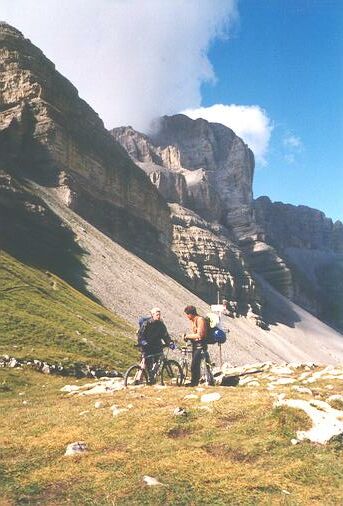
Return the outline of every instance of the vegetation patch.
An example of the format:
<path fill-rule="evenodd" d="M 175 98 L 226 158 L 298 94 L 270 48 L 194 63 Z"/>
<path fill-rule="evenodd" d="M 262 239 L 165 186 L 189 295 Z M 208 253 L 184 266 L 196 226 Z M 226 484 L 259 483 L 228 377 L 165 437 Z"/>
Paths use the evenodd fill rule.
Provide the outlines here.
<path fill-rule="evenodd" d="M 173 413 L 176 407 L 183 405 L 188 389 L 171 387 L 163 389 L 148 387 L 121 390 L 105 396 L 70 396 L 60 391 L 67 381 L 64 377 L 46 376 L 30 370 L 1 369 L 0 382 L 11 388 L 1 394 L 0 424 L 2 429 L 0 434 L 1 462 L 0 485 L 3 496 L 9 504 L 99 504 L 103 505 L 200 504 L 311 504 L 342 503 L 342 463 L 339 457 L 339 440 L 326 445 L 303 443 L 293 446 L 288 435 L 304 427 L 303 420 L 296 410 L 273 409 L 273 402 L 268 391 L 239 388 L 214 387 L 221 395 L 220 401 L 211 403 L 211 411 L 188 408 L 189 416 L 177 418 Z M 84 456 L 64 457 L 67 445 L 76 441 L 85 441 L 89 450 Z M 150 488 L 142 481 L 145 474 L 155 478 L 164 485 Z M 110 407 L 115 404 L 121 408 L 131 407 L 114 418 Z M 231 426 L 225 426 L 217 422 L 226 416 L 231 417 Z M 93 404 L 100 399 L 104 406 L 97 410 Z M 75 384 L 89 383 L 89 379 L 75 379 Z"/>
<path fill-rule="evenodd" d="M 28 360 L 37 359 L 72 367 L 77 363 L 81 363 L 124 371 L 129 364 L 135 360 L 137 353 L 132 346 L 133 342 L 134 329 L 123 320 L 76 290 L 55 275 L 24 264 L 4 252 L 0 252 L 0 332 L 1 338 L 0 353 Z"/>

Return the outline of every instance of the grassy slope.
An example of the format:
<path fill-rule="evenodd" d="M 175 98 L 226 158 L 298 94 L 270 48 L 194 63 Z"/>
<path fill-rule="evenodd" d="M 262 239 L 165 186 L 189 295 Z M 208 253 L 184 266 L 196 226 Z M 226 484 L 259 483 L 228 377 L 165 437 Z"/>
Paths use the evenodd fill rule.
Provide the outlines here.
<path fill-rule="evenodd" d="M 190 392 L 185 387 L 161 389 L 149 387 L 120 391 L 110 395 L 86 397 L 71 397 L 59 391 L 66 382 L 66 378 L 45 376 L 34 371 L 1 370 L 0 393 L 2 397 L 0 451 L 2 466 L 0 477 L 3 504 L 17 504 L 148 505 L 162 504 L 199 505 L 234 505 L 279 504 L 298 505 L 341 504 L 343 500 L 341 485 L 343 469 L 339 456 L 342 447 L 339 441 L 323 446 L 304 442 L 296 446 L 289 444 L 296 430 L 309 428 L 309 421 L 303 412 L 286 408 L 272 409 L 273 399 L 265 387 L 214 388 L 222 394 L 222 399 L 214 404 L 212 411 L 202 410 L 198 399 L 185 400 L 184 396 Z M 88 454 L 78 457 L 63 457 L 65 449 L 68 443 L 84 440 L 89 448 Z M 143 475 L 154 476 L 167 486 L 147 487 L 142 480 Z M 316 393 L 324 398 L 339 391 L 338 381 L 333 391 L 328 392 L 324 384 L 316 384 Z M 132 402 L 132 408 L 114 418 L 109 408 L 114 403 L 123 408 Z M 172 413 L 177 405 L 186 408 L 188 417 L 175 417 Z M 100 399 L 105 405 L 103 409 L 95 409 L 94 402 Z M 288 396 L 292 396 L 290 387 L 282 387 Z"/>
<path fill-rule="evenodd" d="M 32 358 L 62 363 L 79 362 L 121 369 L 125 369 L 128 364 L 133 362 L 137 354 L 129 340 L 135 330 L 120 318 L 80 293 L 56 276 L 24 264 L 0 250 L 0 354 L 7 354 L 20 358 Z"/>

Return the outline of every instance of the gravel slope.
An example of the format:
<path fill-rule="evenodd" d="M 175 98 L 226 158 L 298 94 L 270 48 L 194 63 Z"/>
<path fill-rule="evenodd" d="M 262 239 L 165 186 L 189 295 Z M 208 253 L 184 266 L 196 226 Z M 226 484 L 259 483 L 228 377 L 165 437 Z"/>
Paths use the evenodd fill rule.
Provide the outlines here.
<path fill-rule="evenodd" d="M 49 206 L 76 234 L 78 243 L 88 254 L 83 257 L 88 271 L 87 287 L 104 305 L 135 325 L 139 316 L 147 313 L 150 308 L 157 305 L 162 309 L 164 319 L 171 334 L 176 336 L 188 329 L 188 323 L 183 315 L 183 308 L 188 304 L 193 304 L 204 314 L 209 311 L 210 306 L 166 275 L 160 272 L 110 239 L 76 214 L 61 202 L 54 191 L 35 186 L 35 190 Z M 230 338 L 223 348 L 223 360 L 235 365 L 265 361 L 282 362 L 301 361 L 312 361 L 323 364 L 343 363 L 343 336 L 282 296 L 262 280 L 265 296 L 270 304 L 270 316 L 275 322 L 267 332 L 256 326 L 253 319 L 243 317 L 234 319 L 225 317 L 224 326 L 230 327 Z M 218 346 L 211 346 L 211 355 L 218 360 Z"/>

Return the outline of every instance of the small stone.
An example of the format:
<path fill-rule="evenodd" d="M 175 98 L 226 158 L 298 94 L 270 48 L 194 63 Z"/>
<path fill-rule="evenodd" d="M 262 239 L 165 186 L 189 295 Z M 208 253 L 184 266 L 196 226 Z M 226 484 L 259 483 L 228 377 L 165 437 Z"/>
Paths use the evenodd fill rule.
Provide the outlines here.
<path fill-rule="evenodd" d="M 65 456 L 72 456 L 82 454 L 86 452 L 87 452 L 87 446 L 85 442 L 81 441 L 77 442 L 75 442 L 68 445 L 66 449 Z"/>
<path fill-rule="evenodd" d="M 13 368 L 17 366 L 18 365 L 18 361 L 14 358 L 11 358 L 11 359 L 8 365 L 11 368 Z"/>
<path fill-rule="evenodd" d="M 214 392 L 213 393 L 205 394 L 201 396 L 201 402 L 211 402 L 219 400 L 221 397 L 220 393 Z"/>
<path fill-rule="evenodd" d="M 145 475 L 144 477 L 143 475 L 143 481 L 144 481 L 146 485 L 150 486 L 163 485 L 163 484 L 156 479 L 156 478 Z"/>
<path fill-rule="evenodd" d="M 103 408 L 104 407 L 104 403 L 100 401 L 96 401 L 98 402 L 95 402 L 94 407 L 97 409 Z"/>
<path fill-rule="evenodd" d="M 59 390 L 63 392 L 68 392 L 68 393 L 76 391 L 78 391 L 80 387 L 79 387 L 75 385 L 66 385 Z"/>
<path fill-rule="evenodd" d="M 85 411 L 83 411 L 79 413 L 79 416 L 83 416 L 89 413 L 89 410 Z"/>
<path fill-rule="evenodd" d="M 337 394 L 335 395 L 333 395 L 329 396 L 327 400 L 330 401 L 339 401 L 343 402 L 343 395 Z"/>
<path fill-rule="evenodd" d="M 296 391 L 300 393 L 306 393 L 312 395 L 312 390 L 311 390 L 308 388 L 300 386 L 292 386 L 292 390 Z"/>
<path fill-rule="evenodd" d="M 178 407 L 174 409 L 173 414 L 175 416 L 186 416 L 187 414 L 186 410 L 184 408 Z"/>
<path fill-rule="evenodd" d="M 256 381 L 252 381 L 248 383 L 247 384 L 248 387 L 256 387 L 260 386 L 260 383 L 259 382 L 255 380 Z"/>
<path fill-rule="evenodd" d="M 112 416 L 117 416 L 122 413 L 125 412 L 129 411 L 128 410 L 127 408 L 120 408 L 116 405 L 112 405 L 110 409 L 112 412 Z"/>
<path fill-rule="evenodd" d="M 291 438 L 291 443 L 292 445 L 296 445 L 299 444 L 299 440 L 294 438 L 292 440 Z"/>
<path fill-rule="evenodd" d="M 185 400 L 192 399 L 198 399 L 198 396 L 195 394 L 189 394 L 184 397 Z"/>

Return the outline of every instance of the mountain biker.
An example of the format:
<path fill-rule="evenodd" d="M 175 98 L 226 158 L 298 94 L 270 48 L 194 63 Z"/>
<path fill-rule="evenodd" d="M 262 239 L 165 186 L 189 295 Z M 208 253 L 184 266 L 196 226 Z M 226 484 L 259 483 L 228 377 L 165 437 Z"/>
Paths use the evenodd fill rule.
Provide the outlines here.
<path fill-rule="evenodd" d="M 208 363 L 210 361 L 207 349 L 207 345 L 205 342 L 208 330 L 208 326 L 205 318 L 199 316 L 195 307 L 191 305 L 185 307 L 184 312 L 185 315 L 191 324 L 192 332 L 185 335 L 185 340 L 190 340 L 192 343 L 192 352 L 191 375 L 191 383 L 185 386 L 196 386 L 199 384 L 200 376 L 200 366 L 203 353 L 205 353 L 205 358 Z"/>
<path fill-rule="evenodd" d="M 152 384 L 153 378 L 152 369 L 158 355 L 162 353 L 164 344 L 173 348 L 173 342 L 170 337 L 165 324 L 164 323 L 161 318 L 161 311 L 159 307 L 155 307 L 150 310 L 151 317 L 145 320 L 137 332 L 138 344 L 146 361 L 146 365 L 149 377 L 149 380 Z"/>

